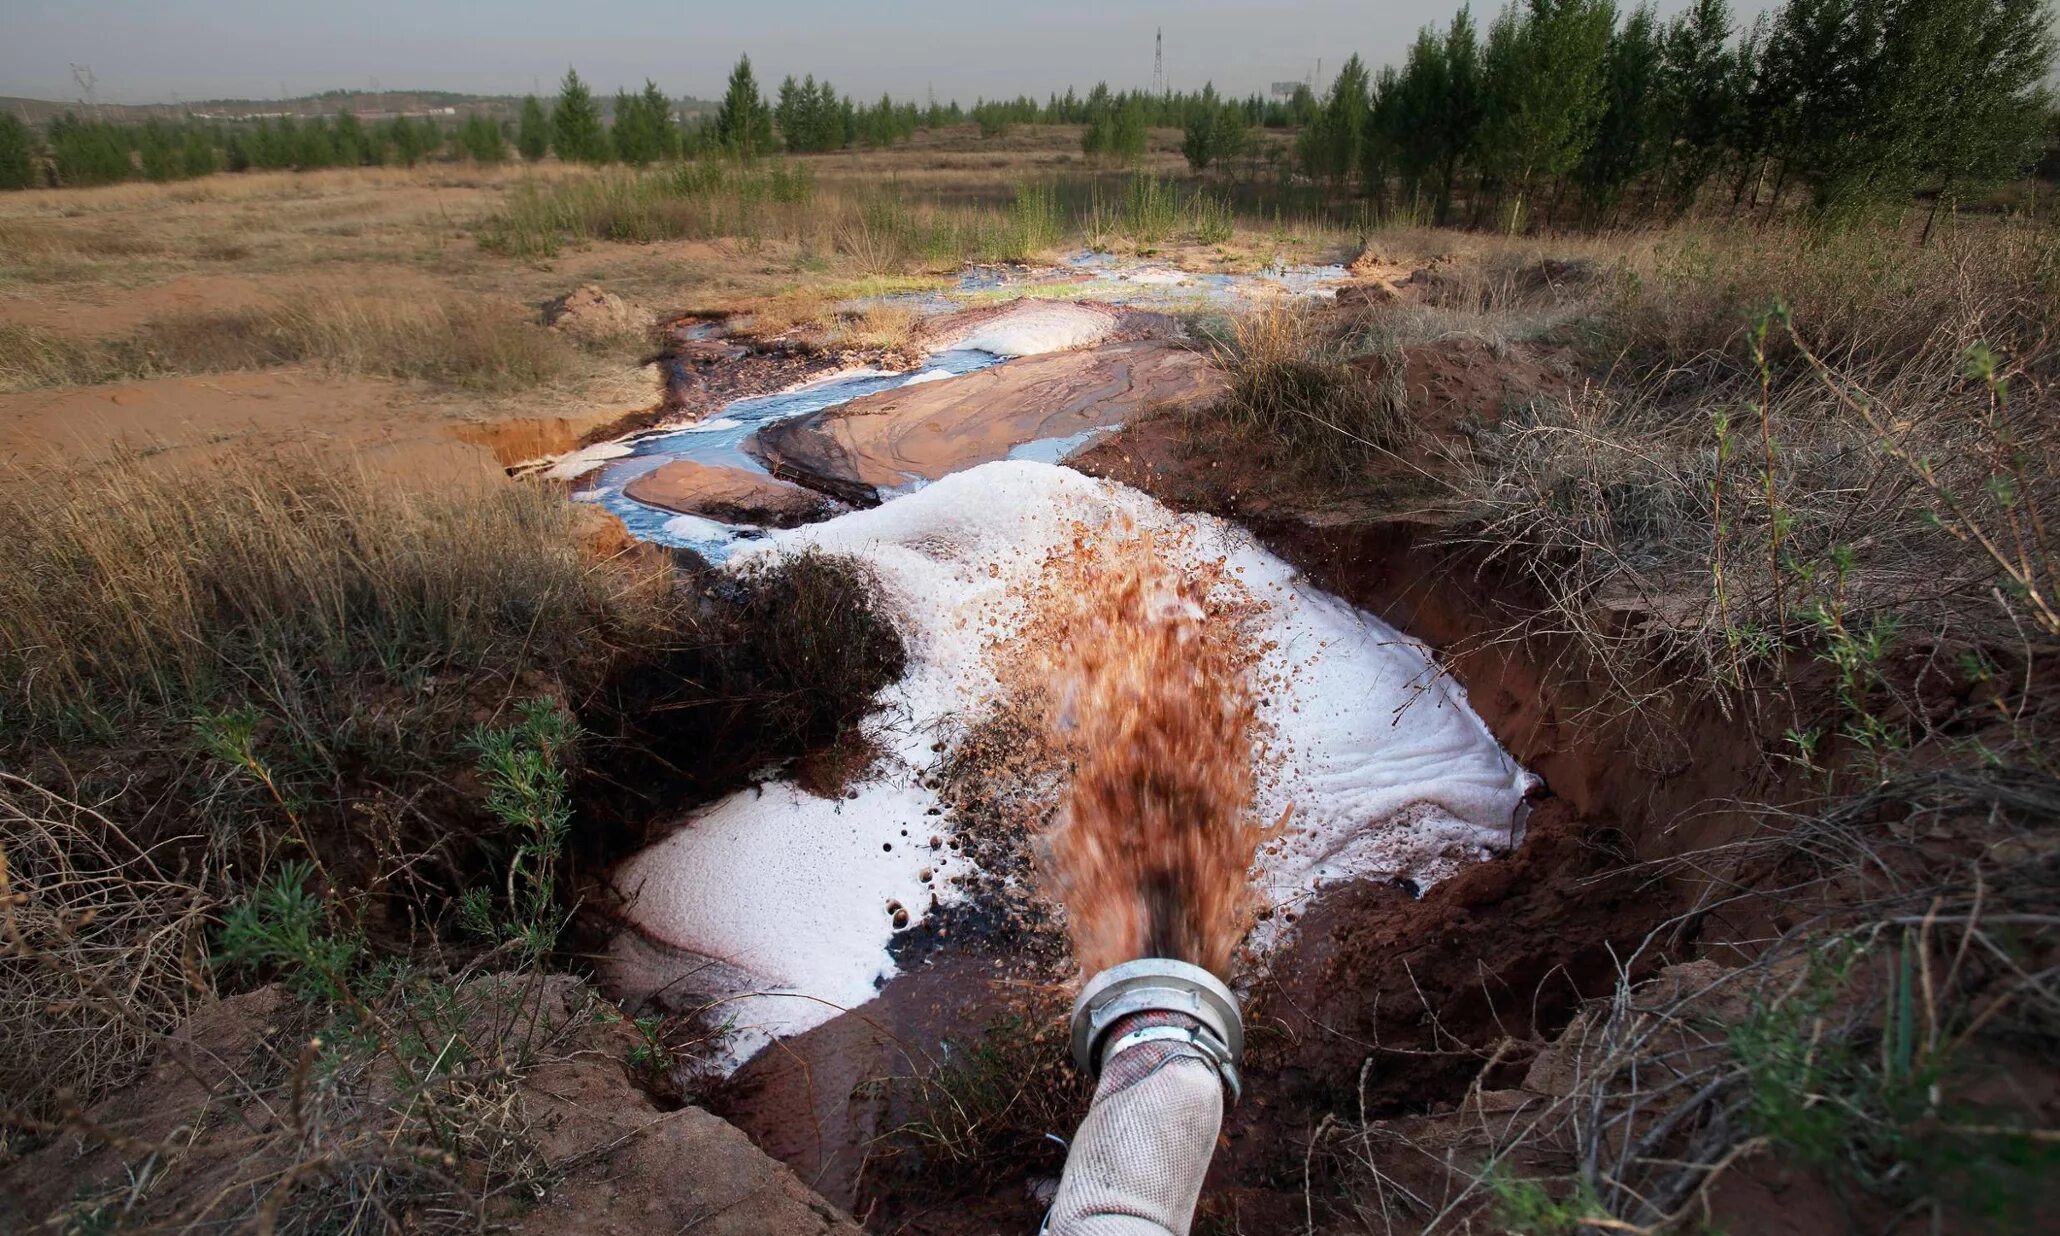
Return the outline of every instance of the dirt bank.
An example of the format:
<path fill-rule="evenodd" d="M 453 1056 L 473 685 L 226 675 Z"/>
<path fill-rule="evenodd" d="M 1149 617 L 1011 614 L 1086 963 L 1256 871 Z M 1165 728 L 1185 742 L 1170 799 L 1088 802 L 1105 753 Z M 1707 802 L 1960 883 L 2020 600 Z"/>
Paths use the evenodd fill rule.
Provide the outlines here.
<path fill-rule="evenodd" d="M 476 1223 L 518 1233 L 639 1233 L 682 1226 L 726 1236 L 855 1236 L 861 1229 L 735 1129 L 697 1106 L 659 1108 L 634 1082 L 639 1035 L 623 1017 L 570 976 L 489 975 L 475 979 L 448 997 L 463 1020 L 452 1029 L 454 1087 L 467 1098 L 438 1119 L 447 1137 L 478 1138 L 494 1146 L 481 1180 L 444 1180 L 438 1148 L 403 1143 L 386 1101 L 399 1083 L 374 1071 L 355 1082 L 372 1102 L 350 1102 L 308 1083 L 310 1017 L 284 989 L 276 986 L 209 1003 L 167 1039 L 150 1074 L 97 1105 L 86 1120 L 116 1139 L 115 1146 L 66 1135 L 0 1172 L 0 1219 L 27 1227 L 47 1217 L 111 1219 L 143 1231 L 252 1218 L 264 1229 L 379 1202 L 382 1192 L 447 1190 L 461 1207 L 469 1184 L 482 1200 Z M 146 1191 L 124 1165 L 138 1151 L 151 1159 Z M 258 1217 L 251 1198 L 284 1177 Z M 220 1127 L 236 1133 L 200 1139 L 195 1131 Z"/>

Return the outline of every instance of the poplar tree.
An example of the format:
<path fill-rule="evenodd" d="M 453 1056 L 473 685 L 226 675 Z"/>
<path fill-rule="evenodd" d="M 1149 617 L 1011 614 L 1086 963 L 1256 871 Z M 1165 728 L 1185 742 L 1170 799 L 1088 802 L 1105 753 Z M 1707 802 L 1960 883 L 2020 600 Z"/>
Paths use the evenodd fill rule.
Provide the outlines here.
<path fill-rule="evenodd" d="M 534 162 L 541 159 L 548 153 L 550 138 L 548 121 L 542 103 L 532 95 L 525 97 L 520 114 L 516 143 L 518 151 L 526 161 Z"/>
<path fill-rule="evenodd" d="M 1512 195 L 1507 222 L 1513 230 L 1521 225 L 1529 196 L 1537 185 L 1551 182 L 1571 171 L 1589 145 L 1604 108 L 1603 67 L 1614 15 L 1608 0 L 1529 0 L 1521 7 L 1513 1 L 1491 27 L 1484 56 L 1489 104 L 1486 150 Z"/>
<path fill-rule="evenodd" d="M 1665 153 L 1668 123 L 1663 90 L 1664 52 L 1658 18 L 1649 5 L 1639 5 L 1609 39 L 1602 69 L 1603 113 L 1578 169 L 1583 195 L 1591 211 L 1598 219 L 1615 211 L 1628 190 L 1658 166 Z"/>
<path fill-rule="evenodd" d="M 1898 146 L 1917 188 L 1931 191 L 1932 200 L 1921 241 L 1928 243 L 1942 206 L 1953 210 L 1963 194 L 1983 191 L 2022 171 L 2038 155 L 2054 100 L 2044 81 L 2054 55 L 2054 38 L 2043 0 L 1929 0 L 1905 6 L 1904 20 L 1893 25 L 1888 56 L 1898 70 L 1886 85 L 1886 103 L 1897 108 L 1902 134 Z"/>
<path fill-rule="evenodd" d="M 570 66 L 563 80 L 551 117 L 552 147 L 562 160 L 592 163 L 606 162 L 608 157 L 608 140 L 602 125 L 600 110 L 589 89 Z"/>
<path fill-rule="evenodd" d="M 1691 8 L 1676 18 L 1666 33 L 1663 54 L 1663 88 L 1669 112 L 1667 119 L 1671 142 L 1665 175 L 1667 191 L 1683 209 L 1692 205 L 1704 184 L 1717 167 L 1737 125 L 1742 84 L 1750 69 L 1749 53 L 1731 51 L 1731 21 L 1728 0 L 1696 0 Z"/>

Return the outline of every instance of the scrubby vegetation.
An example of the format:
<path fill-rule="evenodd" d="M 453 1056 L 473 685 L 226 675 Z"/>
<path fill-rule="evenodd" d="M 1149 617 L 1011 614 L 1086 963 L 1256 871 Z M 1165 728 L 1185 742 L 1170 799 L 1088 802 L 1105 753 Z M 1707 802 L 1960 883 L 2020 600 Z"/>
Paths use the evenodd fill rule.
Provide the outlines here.
<path fill-rule="evenodd" d="M 1412 1120 L 1339 1108 L 1303 1168 L 1339 1230 L 1459 1230 L 1484 1218 L 1509 1231 L 1694 1230 L 1733 1175 L 1813 1177 L 1855 1213 L 2032 1231 L 2050 1161 L 2050 1118 L 2003 1080 L 2052 1067 L 2053 871 L 2039 834 L 2055 793 L 2054 576 L 2048 528 L 2060 484 L 2053 452 L 2052 236 L 2031 226 L 1969 226 L 1942 240 L 1872 229 L 1830 233 L 1691 225 L 1619 242 L 1466 238 L 1454 232 L 1373 231 L 1369 248 L 1418 274 L 1349 320 L 1272 311 L 1245 318 L 1222 344 L 1232 397 L 1195 417 L 1190 450 L 1227 460 L 1252 443 L 1264 467 L 1236 474 L 1258 497 L 1433 520 L 1438 554 L 1498 599 L 1451 652 L 1462 667 L 1514 656 L 1579 732 L 1656 768 L 1742 759 L 1754 772 L 1697 809 L 1737 819 L 1733 839 L 1698 845 L 1641 833 L 1638 896 L 1652 906 L 1643 940 L 1613 941 L 1614 995 L 1593 998 L 1559 1039 L 1453 1041 L 1428 1003 L 1432 1046 L 1483 1062 L 1453 1114 Z M 1499 355 L 1503 371 L 1560 374 L 1471 404 L 1457 376 Z M 1405 1064 L 1415 1041 L 1365 1050 L 1371 1073 Z M 1722 756 L 1689 730 L 1703 710 L 1725 718 Z M 1693 830 L 1695 812 L 1649 826 Z"/>
<path fill-rule="evenodd" d="M 502 210 L 479 223 L 480 243 L 497 252 L 519 257 L 554 255 L 567 241 L 609 240 L 641 243 L 686 238 L 740 238 L 756 245 L 771 241 L 798 245 L 813 253 L 840 255 L 867 274 L 897 274 L 917 264 L 953 266 L 968 261 L 1023 261 L 1056 245 L 1068 229 L 1051 189 L 1034 183 L 1019 184 L 1006 207 L 939 205 L 893 186 L 823 188 L 805 163 L 766 162 L 755 165 L 712 159 L 638 173 L 618 173 L 524 188 Z"/>
<path fill-rule="evenodd" d="M 546 488 L 489 483 L 433 493 L 370 474 L 346 459 L 310 456 L 217 463 L 206 475 L 134 458 L 71 480 L 0 485 L 0 508 L 12 524 L 0 636 L 8 694 L 0 706 L 0 888 L 7 956 L 0 969 L 8 1153 L 27 1151 L 67 1127 L 157 1055 L 160 1037 L 201 999 L 280 979 L 297 1001 L 275 1014 L 323 1040 L 296 1060 L 289 1046 L 251 1092 L 296 1107 L 342 1101 L 352 1076 L 397 1077 L 320 1121 L 325 1136 L 371 1152 L 381 1139 L 487 1161 L 486 1177 L 387 1180 L 376 1189 L 388 1207 L 483 1205 L 496 1188 L 509 1125 L 472 1139 L 473 1103 L 496 1103 L 505 1122 L 522 1064 L 504 1053 L 567 1027 L 563 1013 L 534 1012 L 578 896 L 570 875 L 580 794 L 588 831 L 608 827 L 584 776 L 671 749 L 656 741 L 623 752 L 623 737 L 663 706 L 676 744 L 693 748 L 693 777 L 734 777 L 772 753 L 835 741 L 898 661 L 898 643 L 870 614 L 867 584 L 832 558 L 811 557 L 708 592 L 694 572 L 633 546 L 603 552 L 583 513 Z M 275 1150 L 321 1159 L 281 1182 L 274 1164 L 242 1205 L 271 1214 L 306 1190 L 371 1188 L 350 1157 L 287 1140 Z M 189 1205 L 176 1171 L 122 1205 L 167 1222 Z M 212 1152 L 196 1152 L 193 1170 L 221 1186 Z"/>

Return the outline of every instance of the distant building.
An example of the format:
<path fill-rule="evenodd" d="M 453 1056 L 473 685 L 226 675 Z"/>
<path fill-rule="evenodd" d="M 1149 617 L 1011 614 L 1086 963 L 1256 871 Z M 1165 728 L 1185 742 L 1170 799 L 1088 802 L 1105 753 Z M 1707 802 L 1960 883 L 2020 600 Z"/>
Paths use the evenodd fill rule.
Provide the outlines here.
<path fill-rule="evenodd" d="M 1270 91 L 1271 95 L 1277 98 L 1287 99 L 1293 97 L 1299 89 L 1303 87 L 1304 83 L 1299 81 L 1271 82 Z"/>

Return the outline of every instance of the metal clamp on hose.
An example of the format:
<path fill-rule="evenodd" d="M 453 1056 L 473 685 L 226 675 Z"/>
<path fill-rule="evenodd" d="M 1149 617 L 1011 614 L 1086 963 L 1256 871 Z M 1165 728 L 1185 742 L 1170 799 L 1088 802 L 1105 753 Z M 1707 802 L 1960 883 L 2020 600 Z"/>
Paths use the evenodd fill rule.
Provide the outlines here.
<path fill-rule="evenodd" d="M 1191 964 L 1167 958 L 1143 958 L 1109 968 L 1094 976 L 1075 1001 L 1070 1021 L 1073 1059 L 1081 1070 L 1099 1079 L 1105 1062 L 1125 1050 L 1146 1042 L 1178 1041 L 1192 1046 L 1217 1070 L 1233 1103 L 1241 1096 L 1241 1081 L 1237 1066 L 1243 1047 L 1242 1023 L 1234 994 L 1211 973 Z M 1120 1018 L 1143 1012 L 1173 1012 L 1194 1020 L 1198 1027 L 1149 1026 L 1109 1039 L 1109 1032 Z"/>

